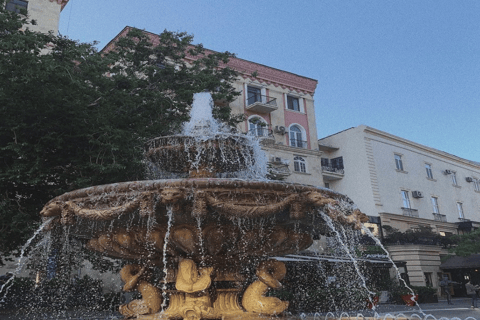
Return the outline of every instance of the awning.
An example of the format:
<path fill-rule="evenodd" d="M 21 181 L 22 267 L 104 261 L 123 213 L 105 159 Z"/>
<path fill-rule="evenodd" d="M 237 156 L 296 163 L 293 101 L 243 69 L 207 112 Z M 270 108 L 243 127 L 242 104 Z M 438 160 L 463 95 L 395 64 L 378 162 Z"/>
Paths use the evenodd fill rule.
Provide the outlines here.
<path fill-rule="evenodd" d="M 480 254 L 474 254 L 467 257 L 455 256 L 452 257 L 440 265 L 441 270 L 442 269 L 457 269 L 476 268 L 480 268 Z"/>
<path fill-rule="evenodd" d="M 337 257 L 320 255 L 316 256 L 298 255 L 291 254 L 281 257 L 271 257 L 280 261 L 288 261 L 303 262 L 322 261 L 335 262 L 348 263 L 352 263 L 353 261 L 346 257 Z M 366 259 L 358 258 L 354 261 L 361 261 L 369 263 L 392 264 L 391 262 L 385 259 Z"/>

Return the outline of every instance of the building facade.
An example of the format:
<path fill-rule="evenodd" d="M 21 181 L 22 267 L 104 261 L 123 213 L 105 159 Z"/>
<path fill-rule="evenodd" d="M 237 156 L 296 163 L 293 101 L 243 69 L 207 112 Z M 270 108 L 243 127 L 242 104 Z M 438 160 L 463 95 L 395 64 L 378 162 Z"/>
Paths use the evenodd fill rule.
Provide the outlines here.
<path fill-rule="evenodd" d="M 28 27 L 31 31 L 45 33 L 51 32 L 55 35 L 58 33 L 60 16 L 61 12 L 68 2 L 70 0 L 6 0 L 6 9 L 10 11 L 20 12 L 21 8 L 27 10 L 29 19 L 37 21 L 35 25 L 29 25 Z"/>
<path fill-rule="evenodd" d="M 390 226 L 403 231 L 424 226 L 441 235 L 458 234 L 472 230 L 480 225 L 480 164 L 393 135 L 367 126 L 361 125 L 337 133 L 319 140 L 319 148 L 326 151 L 322 157 L 322 167 L 324 172 L 325 186 L 349 196 L 357 205 L 361 211 L 372 217 L 377 226 L 370 224 L 371 230 L 381 234 L 380 224 Z M 434 245 L 403 245 L 389 247 L 389 251 L 394 262 L 406 263 L 409 278 L 412 285 L 429 285 L 438 286 L 438 279 L 442 272 L 440 268 L 441 258 L 447 251 Z"/>

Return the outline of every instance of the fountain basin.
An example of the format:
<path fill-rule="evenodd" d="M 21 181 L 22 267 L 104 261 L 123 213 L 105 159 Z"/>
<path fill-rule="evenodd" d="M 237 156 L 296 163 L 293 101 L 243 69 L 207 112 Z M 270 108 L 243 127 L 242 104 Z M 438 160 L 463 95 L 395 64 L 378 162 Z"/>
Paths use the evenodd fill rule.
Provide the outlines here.
<path fill-rule="evenodd" d="M 54 224 L 72 225 L 71 234 L 87 241 L 88 248 L 113 257 L 135 260 L 149 259 L 159 264 L 163 255 L 182 257 L 217 265 L 228 263 L 233 259 L 241 261 L 253 257 L 264 257 L 294 253 L 306 249 L 312 244 L 312 240 L 326 232 L 325 222 L 317 213 L 317 207 L 340 217 L 340 213 L 335 211 L 341 201 L 348 203 L 349 198 L 328 190 L 305 185 L 279 182 L 248 181 L 233 179 L 197 179 L 152 180 L 118 183 L 86 188 L 67 193 L 53 199 L 45 206 L 41 213 L 45 217 L 57 216 Z M 356 217 L 352 208 L 343 219 L 348 219 L 348 214 Z M 88 225 L 96 221 L 95 229 Z"/>

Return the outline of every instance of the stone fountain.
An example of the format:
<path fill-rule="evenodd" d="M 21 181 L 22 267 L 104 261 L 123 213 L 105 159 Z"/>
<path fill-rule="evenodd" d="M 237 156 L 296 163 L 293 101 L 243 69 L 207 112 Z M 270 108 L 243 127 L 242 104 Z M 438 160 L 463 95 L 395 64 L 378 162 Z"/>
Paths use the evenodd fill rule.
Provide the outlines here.
<path fill-rule="evenodd" d="M 51 200 L 40 213 L 45 218 L 54 217 L 51 226 L 71 226 L 71 235 L 85 241 L 87 248 L 108 256 L 129 261 L 120 271 L 125 291 L 139 291 L 141 298 L 120 306 L 120 311 L 126 318 L 149 319 L 246 319 L 269 318 L 281 315 L 288 307 L 289 302 L 265 295 L 269 289 L 280 288 L 287 271 L 283 262 L 271 258 L 302 251 L 312 245 L 313 237 L 326 233 L 324 215 L 358 230 L 368 218 L 354 207 L 348 198 L 327 190 L 305 185 L 265 180 L 264 158 L 254 138 L 230 133 L 215 121 L 211 115 L 211 97 L 207 92 L 195 95 L 190 122 L 185 125 L 183 134 L 153 139 L 146 144 L 146 154 L 151 174 L 156 178 L 169 177 L 161 179 L 119 183 L 92 187 L 67 193 Z M 255 268 L 257 277 L 252 280 L 246 276 L 246 268 Z M 163 270 L 160 283 L 151 280 L 157 270 Z"/>

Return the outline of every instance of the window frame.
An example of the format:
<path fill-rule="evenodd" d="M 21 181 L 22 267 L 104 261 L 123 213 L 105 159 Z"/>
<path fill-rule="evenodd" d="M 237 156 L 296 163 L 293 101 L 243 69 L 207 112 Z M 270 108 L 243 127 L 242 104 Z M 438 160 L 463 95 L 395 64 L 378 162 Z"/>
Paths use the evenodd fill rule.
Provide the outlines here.
<path fill-rule="evenodd" d="M 258 115 L 253 115 L 248 118 L 247 122 L 248 128 L 248 133 L 252 133 L 254 136 L 259 137 L 263 137 L 268 135 L 268 122 L 262 117 Z M 258 122 L 254 123 L 250 121 L 257 118 Z M 260 122 L 264 124 L 263 126 L 258 123 Z M 261 132 L 261 135 L 257 133 Z"/>
<path fill-rule="evenodd" d="M 425 167 L 427 175 L 427 179 L 434 180 L 432 168 L 432 165 L 429 163 L 425 163 Z"/>
<path fill-rule="evenodd" d="M 300 98 L 295 96 L 289 95 L 287 93 L 287 100 L 286 98 L 287 109 L 293 111 L 302 112 L 302 109 L 300 103 Z M 293 104 L 293 103 L 295 100 L 297 104 L 296 109 L 295 107 Z M 292 108 L 289 106 L 291 106 L 290 102 L 292 102 Z"/>
<path fill-rule="evenodd" d="M 459 219 L 465 219 L 465 217 L 463 207 L 463 203 L 458 201 L 456 203 L 458 215 L 459 215 Z"/>
<path fill-rule="evenodd" d="M 293 162 L 294 166 L 294 172 L 301 173 L 307 173 L 307 167 L 305 158 L 302 156 L 295 155 L 294 158 Z"/>
<path fill-rule="evenodd" d="M 474 190 L 474 191 L 479 192 L 480 192 L 480 180 L 475 178 L 473 178 Z"/>
<path fill-rule="evenodd" d="M 395 153 L 394 155 L 396 170 L 399 171 L 404 171 L 403 161 L 402 159 L 402 155 L 400 154 Z"/>
<path fill-rule="evenodd" d="M 7 11 L 14 12 L 18 14 L 22 13 L 21 12 L 21 10 L 28 10 L 28 4 L 29 2 L 25 0 L 7 0 L 5 6 L 5 10 Z"/>
<path fill-rule="evenodd" d="M 308 145 L 308 140 L 303 140 L 304 135 L 307 139 L 306 135 L 306 131 L 300 125 L 296 124 L 291 124 L 289 127 L 289 146 L 294 147 L 300 148 L 307 149 Z M 293 128 L 295 128 L 299 130 L 297 131 L 293 130 Z M 294 135 L 294 138 L 292 138 L 292 135 Z"/>
<path fill-rule="evenodd" d="M 401 190 L 402 200 L 403 208 L 410 209 L 412 209 L 411 204 L 411 202 L 409 196 L 409 191 L 405 190 Z"/>
<path fill-rule="evenodd" d="M 438 201 L 438 197 L 432 196 L 431 198 L 431 202 L 433 210 L 433 213 L 436 214 L 440 214 L 439 209 Z"/>
<path fill-rule="evenodd" d="M 262 102 L 262 88 L 256 86 L 248 85 L 247 83 L 246 88 L 246 105 L 248 106 L 257 102 Z M 250 89 L 255 89 L 251 92 L 255 95 L 250 96 Z M 252 98 L 255 97 L 255 101 L 252 101 L 251 103 L 250 99 Z M 255 91 L 255 93 L 252 92 Z"/>
<path fill-rule="evenodd" d="M 455 186 L 458 186 L 458 182 L 457 178 L 456 173 L 457 172 L 453 171 L 451 173 L 452 184 Z"/>

